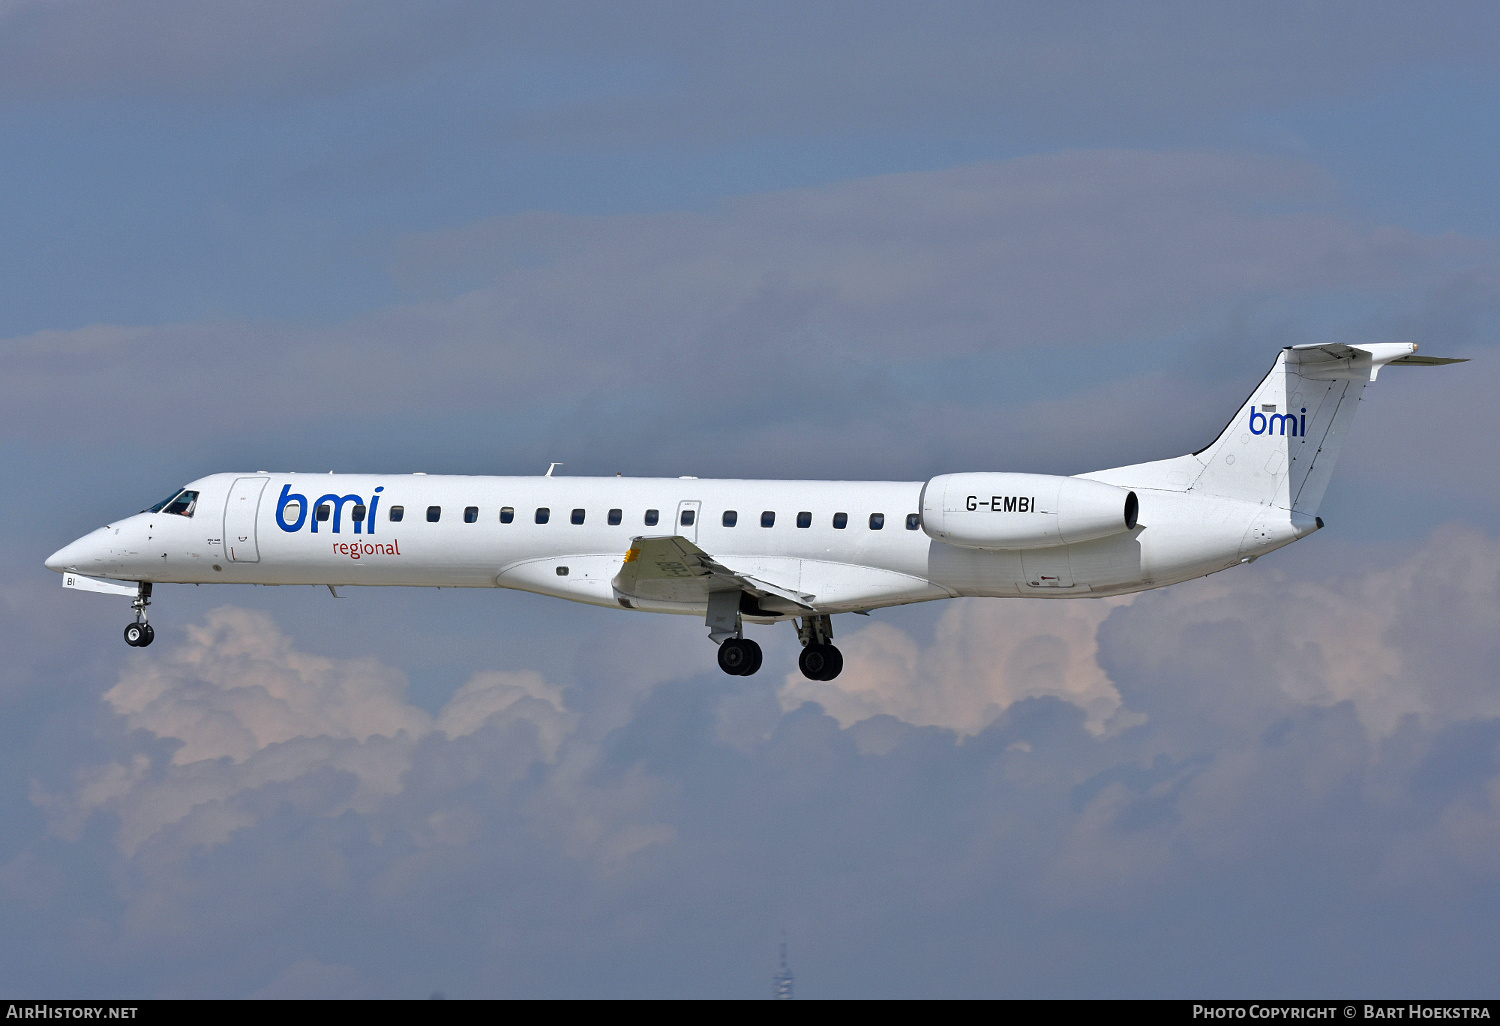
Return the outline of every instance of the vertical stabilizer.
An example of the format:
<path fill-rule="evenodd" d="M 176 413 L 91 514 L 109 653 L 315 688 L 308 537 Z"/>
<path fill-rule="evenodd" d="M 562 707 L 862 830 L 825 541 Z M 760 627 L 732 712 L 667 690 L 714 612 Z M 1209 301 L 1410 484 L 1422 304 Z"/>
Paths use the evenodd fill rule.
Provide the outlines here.
<path fill-rule="evenodd" d="M 1313 516 L 1322 499 L 1365 385 L 1374 380 L 1383 365 L 1410 355 L 1417 348 L 1411 344 L 1375 344 L 1359 346 L 1328 344 L 1287 348 L 1277 357 L 1277 362 L 1218 438 L 1192 457 L 1201 468 L 1188 491 L 1269 505 Z"/>

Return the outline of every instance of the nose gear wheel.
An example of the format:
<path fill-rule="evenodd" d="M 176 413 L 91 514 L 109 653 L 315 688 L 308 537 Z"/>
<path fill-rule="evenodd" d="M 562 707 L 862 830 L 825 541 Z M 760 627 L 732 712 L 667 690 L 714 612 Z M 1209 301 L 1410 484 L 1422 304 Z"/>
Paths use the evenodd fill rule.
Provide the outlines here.
<path fill-rule="evenodd" d="M 152 584 L 148 582 L 139 582 L 137 596 L 131 603 L 136 615 L 136 621 L 125 628 L 124 637 L 126 643 L 132 647 L 145 647 L 150 645 L 154 639 L 154 630 L 146 619 L 145 609 L 151 603 Z"/>

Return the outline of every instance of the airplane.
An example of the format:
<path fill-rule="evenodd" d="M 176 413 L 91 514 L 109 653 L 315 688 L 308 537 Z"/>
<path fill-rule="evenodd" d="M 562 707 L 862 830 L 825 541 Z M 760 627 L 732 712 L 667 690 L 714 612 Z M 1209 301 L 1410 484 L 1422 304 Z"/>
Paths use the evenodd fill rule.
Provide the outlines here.
<path fill-rule="evenodd" d="M 127 645 L 149 647 L 155 635 L 146 613 L 154 584 L 209 584 L 345 586 L 502 587 L 617 609 L 702 616 L 725 673 L 750 676 L 761 667 L 762 651 L 743 626 L 791 621 L 803 646 L 798 667 L 809 680 L 833 680 L 844 664 L 833 638 L 832 615 L 961 596 L 1067 599 L 1118 595 L 1166 586 L 1250 563 L 1323 527 L 1317 512 L 1361 394 L 1382 368 L 1457 363 L 1464 360 L 1417 356 L 1415 343 L 1302 344 L 1287 348 L 1214 442 L 1192 454 L 1069 477 L 999 472 L 946 473 L 924 482 L 798 481 L 554 476 L 557 464 L 532 477 L 222 473 L 199 478 L 145 511 L 107 525 L 61 548 L 44 562 L 71 589 L 130 596 L 136 619 L 124 629 Z"/>

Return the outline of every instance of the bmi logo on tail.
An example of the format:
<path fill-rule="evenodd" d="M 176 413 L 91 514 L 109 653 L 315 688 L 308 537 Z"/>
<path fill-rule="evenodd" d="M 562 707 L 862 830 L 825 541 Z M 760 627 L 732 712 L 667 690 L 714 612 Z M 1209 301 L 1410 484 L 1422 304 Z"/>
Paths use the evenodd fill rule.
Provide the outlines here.
<path fill-rule="evenodd" d="M 1306 408 L 1302 408 L 1300 418 L 1296 415 L 1274 413 L 1276 407 L 1267 405 L 1258 410 L 1252 406 L 1249 421 L 1249 429 L 1254 435 L 1275 434 L 1297 436 L 1305 436 L 1306 432 L 1305 418 Z"/>

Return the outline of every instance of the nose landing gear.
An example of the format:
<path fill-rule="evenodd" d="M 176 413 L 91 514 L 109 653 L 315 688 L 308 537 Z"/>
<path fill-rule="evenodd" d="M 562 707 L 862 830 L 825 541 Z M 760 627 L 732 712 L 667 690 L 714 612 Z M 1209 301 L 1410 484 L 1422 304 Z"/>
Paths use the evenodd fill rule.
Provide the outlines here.
<path fill-rule="evenodd" d="M 124 631 L 124 638 L 127 644 L 133 647 L 145 647 L 150 645 L 154 639 L 154 630 L 147 620 L 145 610 L 151 599 L 152 585 L 148 582 L 139 582 L 137 596 L 131 604 L 136 614 L 136 621 L 128 625 Z"/>

